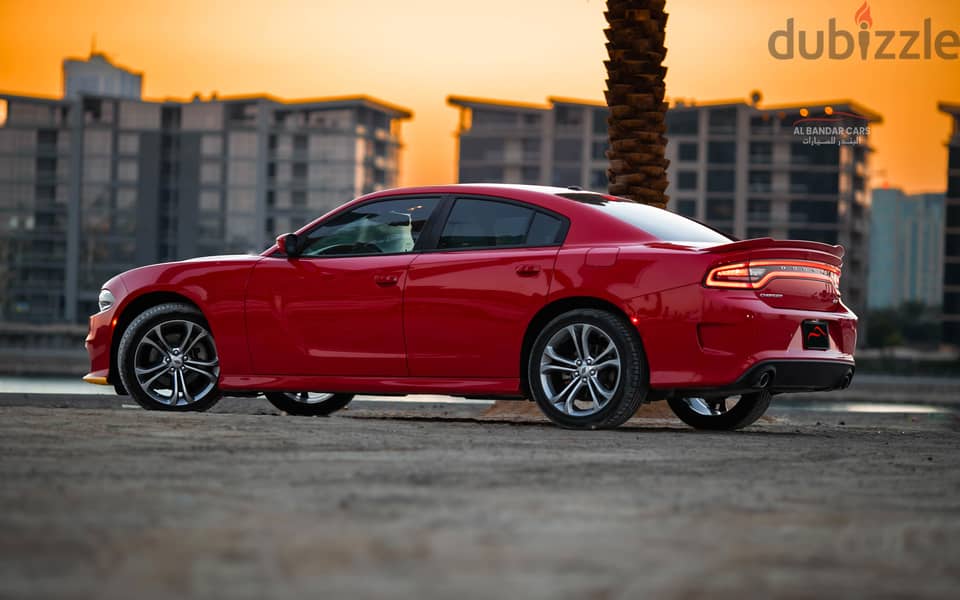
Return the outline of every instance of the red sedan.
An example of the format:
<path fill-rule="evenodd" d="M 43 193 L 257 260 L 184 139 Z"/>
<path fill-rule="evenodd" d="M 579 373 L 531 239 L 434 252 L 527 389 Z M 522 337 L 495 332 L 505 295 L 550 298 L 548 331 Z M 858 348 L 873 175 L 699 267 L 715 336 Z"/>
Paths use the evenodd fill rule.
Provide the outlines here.
<path fill-rule="evenodd" d="M 146 266 L 122 273 L 105 284 L 86 342 L 92 365 L 86 381 L 113 385 L 148 410 L 206 410 L 223 395 L 265 395 L 276 407 L 295 415 L 325 415 L 345 406 L 355 394 L 446 394 L 466 397 L 533 399 L 553 422 L 569 428 L 614 428 L 630 418 L 643 402 L 666 399 L 680 419 L 696 428 L 731 429 L 748 426 L 763 414 L 775 393 L 843 388 L 853 379 L 857 318 L 839 299 L 842 247 L 804 241 L 734 240 L 703 225 L 667 211 L 600 194 L 565 188 L 503 185 L 454 185 L 382 191 L 353 200 L 293 234 L 283 235 L 261 255 L 212 257 Z"/>

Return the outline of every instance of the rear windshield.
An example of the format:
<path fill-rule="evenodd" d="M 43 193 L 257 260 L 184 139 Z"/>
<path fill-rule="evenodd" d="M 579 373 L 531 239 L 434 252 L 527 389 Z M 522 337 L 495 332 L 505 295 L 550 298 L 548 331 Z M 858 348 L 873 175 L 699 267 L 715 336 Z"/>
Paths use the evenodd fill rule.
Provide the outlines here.
<path fill-rule="evenodd" d="M 597 209 L 641 230 L 662 241 L 679 242 L 693 242 L 726 243 L 732 241 L 732 238 L 696 221 L 662 209 L 629 201 L 610 200 L 602 195 L 593 193 L 572 193 L 557 195 L 591 205 Z"/>

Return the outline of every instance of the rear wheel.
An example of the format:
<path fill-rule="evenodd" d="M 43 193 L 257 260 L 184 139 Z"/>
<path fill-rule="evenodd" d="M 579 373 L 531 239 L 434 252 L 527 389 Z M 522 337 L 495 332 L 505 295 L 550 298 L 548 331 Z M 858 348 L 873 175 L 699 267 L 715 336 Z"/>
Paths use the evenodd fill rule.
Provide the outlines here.
<path fill-rule="evenodd" d="M 736 396 L 713 398 L 689 397 L 671 398 L 667 400 L 674 414 L 686 424 L 697 429 L 710 430 L 733 430 L 746 427 L 757 421 L 766 411 L 772 399 L 772 395 L 767 391 L 759 391 L 753 393 Z"/>
<path fill-rule="evenodd" d="M 615 428 L 632 417 L 646 397 L 647 381 L 646 364 L 638 334 L 622 317 L 602 310 L 580 309 L 558 316 L 541 331 L 533 345 L 528 363 L 528 380 L 532 395 L 545 415 L 553 422 L 563 427 L 577 429 Z"/>
<path fill-rule="evenodd" d="M 291 415 L 304 416 L 326 416 L 347 406 L 353 398 L 354 394 L 343 394 L 308 392 L 268 392 L 264 394 L 268 401 L 276 408 Z"/>
<path fill-rule="evenodd" d="M 123 333 L 118 349 L 118 370 L 123 388 L 145 409 L 175 411 L 203 411 L 214 405 L 222 395 L 217 386 L 219 377 L 219 361 L 214 340 L 200 311 L 191 305 L 179 303 L 166 303 L 147 309 L 135 318 Z"/>

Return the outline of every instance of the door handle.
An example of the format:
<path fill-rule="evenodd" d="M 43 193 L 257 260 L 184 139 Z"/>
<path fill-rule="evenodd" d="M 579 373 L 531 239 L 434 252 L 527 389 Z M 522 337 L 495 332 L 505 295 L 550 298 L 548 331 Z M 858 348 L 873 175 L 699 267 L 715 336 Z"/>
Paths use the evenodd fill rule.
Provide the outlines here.
<path fill-rule="evenodd" d="M 541 269 L 539 265 L 533 264 L 524 264 L 516 267 L 516 272 L 518 276 L 525 277 L 535 276 L 535 275 L 539 274 Z"/>
<path fill-rule="evenodd" d="M 385 287 L 393 286 L 397 284 L 399 280 L 399 275 L 374 275 L 374 281 L 378 286 Z"/>

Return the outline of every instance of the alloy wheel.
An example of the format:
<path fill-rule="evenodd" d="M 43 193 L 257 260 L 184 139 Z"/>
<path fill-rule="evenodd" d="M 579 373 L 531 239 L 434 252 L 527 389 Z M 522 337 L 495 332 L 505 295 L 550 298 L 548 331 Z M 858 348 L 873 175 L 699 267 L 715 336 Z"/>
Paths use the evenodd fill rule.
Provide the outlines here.
<path fill-rule="evenodd" d="M 190 320 L 174 319 L 158 323 L 146 332 L 138 342 L 134 354 L 134 373 L 141 388 L 152 400 L 173 407 L 191 405 L 202 400 L 215 389 L 219 376 L 219 362 L 212 336 L 204 327 Z"/>
<path fill-rule="evenodd" d="M 562 413 L 574 417 L 583 417 L 597 413 L 610 403 L 619 386 L 621 377 L 621 358 L 613 339 L 599 327 L 586 323 L 572 323 L 555 333 L 548 341 L 542 353 L 539 367 L 540 381 L 549 403 Z"/>

